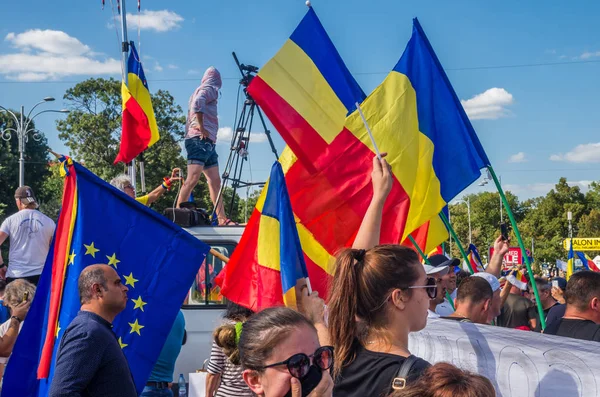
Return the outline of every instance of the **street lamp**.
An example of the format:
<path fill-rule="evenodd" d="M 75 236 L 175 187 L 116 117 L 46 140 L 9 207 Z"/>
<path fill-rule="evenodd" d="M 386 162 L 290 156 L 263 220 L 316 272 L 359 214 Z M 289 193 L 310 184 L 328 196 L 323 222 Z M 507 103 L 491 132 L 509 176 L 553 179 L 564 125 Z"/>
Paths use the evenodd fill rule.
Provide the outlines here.
<path fill-rule="evenodd" d="M 30 132 L 32 134 L 32 138 L 36 141 L 42 140 L 42 136 L 40 132 L 34 129 L 29 128 L 31 121 L 39 115 L 43 113 L 47 113 L 51 112 L 58 113 L 67 113 L 70 111 L 66 109 L 58 110 L 46 110 L 39 112 L 32 116 L 31 115 L 35 108 L 39 105 L 47 102 L 51 102 L 56 99 L 52 97 L 45 97 L 44 99 L 33 106 L 25 118 L 24 113 L 24 106 L 21 106 L 21 109 L 19 117 L 13 112 L 0 105 L 0 112 L 4 111 L 12 117 L 15 123 L 16 128 L 6 128 L 0 131 L 0 135 L 5 141 L 9 141 L 12 137 L 12 132 L 16 134 L 18 140 L 19 160 L 19 187 L 24 185 L 24 166 L 25 160 L 24 155 L 25 149 L 25 145 L 28 141 Z"/>
<path fill-rule="evenodd" d="M 457 204 L 458 202 L 462 202 L 467 205 L 468 215 L 468 219 L 469 239 L 469 244 L 472 244 L 472 237 L 471 218 L 471 214 L 470 199 L 468 196 L 464 199 L 460 199 L 456 200 Z"/>

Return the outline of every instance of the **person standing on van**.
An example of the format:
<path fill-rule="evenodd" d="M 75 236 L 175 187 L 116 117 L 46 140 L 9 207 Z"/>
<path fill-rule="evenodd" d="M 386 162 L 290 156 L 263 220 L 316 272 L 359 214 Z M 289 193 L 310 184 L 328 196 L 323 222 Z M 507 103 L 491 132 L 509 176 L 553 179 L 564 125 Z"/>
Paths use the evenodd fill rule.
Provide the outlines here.
<path fill-rule="evenodd" d="M 7 284 L 17 279 L 24 279 L 37 285 L 44 266 L 56 225 L 52 219 L 37 210 L 39 206 L 33 191 L 29 186 L 21 186 L 15 190 L 15 200 L 19 211 L 5 219 L 0 228 L 0 245 L 10 237 L 9 261 L 7 270 L 5 263 L 0 269 L 0 276 L 6 277 Z"/>
<path fill-rule="evenodd" d="M 218 115 L 217 106 L 219 93 L 222 83 L 220 72 L 216 68 L 211 66 L 206 71 L 202 79 L 201 84 L 194 92 L 189 100 L 186 126 L 185 145 L 187 156 L 187 177 L 179 195 L 177 206 L 179 207 L 181 203 L 188 200 L 203 173 L 207 179 L 211 200 L 216 206 L 216 213 L 220 224 L 227 224 L 231 222 L 226 217 L 222 201 L 216 204 L 217 197 L 221 187 L 221 182 L 218 165 L 218 156 L 216 150 L 216 144 L 218 128 Z"/>

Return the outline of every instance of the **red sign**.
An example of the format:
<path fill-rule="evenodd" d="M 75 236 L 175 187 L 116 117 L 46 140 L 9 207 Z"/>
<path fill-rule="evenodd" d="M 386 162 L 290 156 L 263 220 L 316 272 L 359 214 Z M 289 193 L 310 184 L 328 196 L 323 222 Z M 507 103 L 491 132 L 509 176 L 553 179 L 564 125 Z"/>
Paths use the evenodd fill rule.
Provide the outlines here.
<path fill-rule="evenodd" d="M 523 258 L 521 249 L 518 247 L 510 247 L 508 253 L 504 255 L 503 262 L 503 270 L 511 269 L 514 265 L 523 264 Z M 494 252 L 494 248 L 490 246 L 489 254 L 491 259 Z"/>

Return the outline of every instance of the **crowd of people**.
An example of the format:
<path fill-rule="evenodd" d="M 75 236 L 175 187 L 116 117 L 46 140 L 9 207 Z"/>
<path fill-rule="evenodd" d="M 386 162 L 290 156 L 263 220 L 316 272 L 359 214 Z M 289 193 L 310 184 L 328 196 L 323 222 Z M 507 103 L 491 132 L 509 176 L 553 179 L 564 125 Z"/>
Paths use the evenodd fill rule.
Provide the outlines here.
<path fill-rule="evenodd" d="M 494 243 L 494 253 L 485 270 L 471 274 L 461 269 L 461 260 L 433 254 L 424 264 L 414 248 L 392 244 L 379 244 L 383 209 L 392 184 L 390 168 L 385 159 L 374 158 L 372 176 L 373 196 L 352 247 L 343 249 L 336 255 L 333 276 L 326 302 L 317 292 L 309 293 L 306 285 L 297 285 L 298 308 L 274 307 L 255 313 L 230 301 L 223 322 L 215 331 L 206 381 L 206 395 L 213 397 L 273 396 L 350 397 L 359 396 L 490 397 L 496 395 L 491 382 L 483 376 L 462 370 L 449 363 L 430 363 L 412 354 L 409 348 L 409 334 L 425 329 L 428 320 L 465 322 L 524 330 L 600 342 L 600 273 L 580 271 L 569 279 L 536 277 L 528 283 L 516 282 L 515 270 L 502 276 L 503 257 L 508 252 L 509 242 L 500 235 Z M 79 276 L 78 283 L 81 311 L 65 330 L 59 344 L 50 396 L 137 396 L 136 388 L 120 344 L 112 330 L 113 319 L 126 307 L 128 289 L 114 269 L 104 263 L 86 267 Z M 54 222 L 38 210 L 38 203 L 31 188 L 23 185 L 14 192 L 18 212 L 4 220 L 0 227 L 0 244 L 10 239 L 9 264 L 0 263 L 0 367 L 8 361 L 34 295 L 46 258 L 55 227 Z M 198 88 L 190 99 L 185 144 L 188 155 L 187 177 L 179 195 L 178 205 L 187 200 L 202 173 L 206 176 L 211 197 L 216 203 L 220 183 L 215 145 L 218 126 L 217 101 L 222 78 L 215 68 L 209 68 Z M 175 362 L 186 339 L 184 315 L 179 311 L 141 396 L 170 396 Z M 147 195 L 137 198 L 130 179 L 124 175 L 116 177 L 110 184 L 147 206 L 155 202 L 170 188 L 173 181 L 183 179 L 176 168 L 163 183 Z M 534 285 L 539 292 L 546 327 L 542 332 L 542 322 L 531 290 Z M 220 225 L 229 223 L 221 205 L 217 203 L 216 214 Z"/>

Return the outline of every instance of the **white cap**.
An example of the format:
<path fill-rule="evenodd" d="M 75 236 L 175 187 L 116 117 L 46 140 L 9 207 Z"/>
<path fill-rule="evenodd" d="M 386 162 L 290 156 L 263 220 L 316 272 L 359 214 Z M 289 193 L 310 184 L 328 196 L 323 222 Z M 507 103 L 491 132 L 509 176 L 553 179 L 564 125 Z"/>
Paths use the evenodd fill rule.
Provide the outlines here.
<path fill-rule="evenodd" d="M 500 289 L 500 284 L 497 278 L 491 274 L 486 272 L 479 272 L 472 275 L 474 277 L 479 277 L 484 279 L 489 283 L 491 287 L 493 292 L 494 292 Z"/>
<path fill-rule="evenodd" d="M 443 276 L 447 274 L 449 270 L 449 266 L 434 266 L 426 264 L 423 264 L 423 266 L 427 275 L 438 274 L 440 275 L 438 276 Z"/>

